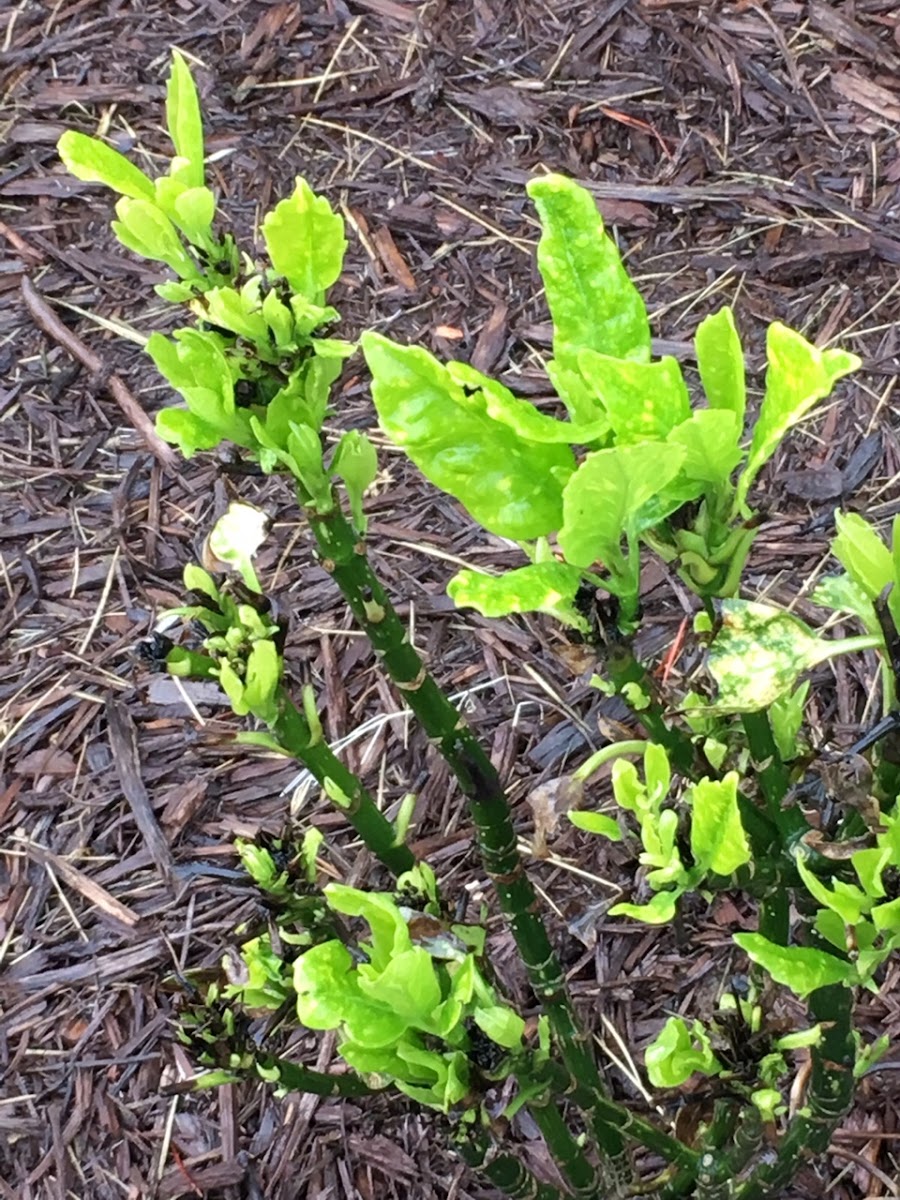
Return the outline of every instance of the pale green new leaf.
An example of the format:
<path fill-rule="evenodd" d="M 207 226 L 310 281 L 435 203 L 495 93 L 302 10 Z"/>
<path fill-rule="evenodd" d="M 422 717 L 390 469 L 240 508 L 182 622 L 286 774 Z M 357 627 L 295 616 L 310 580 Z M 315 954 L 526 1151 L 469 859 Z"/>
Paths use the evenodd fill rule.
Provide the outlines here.
<path fill-rule="evenodd" d="M 69 172 L 77 178 L 87 182 L 99 182 L 121 195 L 135 199 L 154 200 L 154 187 L 152 182 L 143 172 L 120 153 L 98 139 L 70 130 L 62 134 L 56 146 L 61 159 Z"/>
<path fill-rule="evenodd" d="M 616 446 L 588 454 L 565 488 L 563 495 L 563 520 L 559 535 L 559 542 L 568 563 L 587 568 L 598 559 L 617 558 L 623 535 L 635 529 L 642 506 L 668 486 L 679 472 L 684 452 L 680 447 L 667 447 L 657 443 L 646 443 L 630 446 Z"/>
<path fill-rule="evenodd" d="M 153 201 L 124 197 L 115 205 L 119 220 L 112 222 L 113 231 L 122 244 L 134 252 L 149 259 L 164 262 L 182 279 L 198 278 L 199 274 L 197 267 L 185 248 L 172 222 Z"/>
<path fill-rule="evenodd" d="M 512 1050 L 520 1048 L 525 1028 L 525 1022 L 519 1014 L 504 1006 L 495 1005 L 476 1008 L 473 1014 L 476 1025 L 493 1041 L 504 1048 Z"/>
<path fill-rule="evenodd" d="M 186 162 L 179 172 L 181 179 L 192 188 L 202 188 L 204 183 L 204 152 L 202 118 L 196 87 L 189 68 L 179 51 L 173 49 L 171 71 L 167 88 L 166 109 L 167 127 L 177 155 Z"/>
<path fill-rule="evenodd" d="M 372 935 L 370 962 L 377 971 L 384 970 L 394 956 L 410 948 L 411 940 L 406 922 L 391 897 L 380 893 L 370 893 L 338 883 L 330 883 L 324 890 L 330 907 L 347 916 L 362 917 L 369 925 Z"/>
<path fill-rule="evenodd" d="M 737 415 L 726 409 L 700 409 L 674 428 L 668 436 L 668 444 L 681 446 L 685 452 L 681 470 L 685 477 L 713 487 L 724 485 L 743 456 L 739 441 L 741 430 Z"/>
<path fill-rule="evenodd" d="M 211 227 L 216 208 L 214 193 L 206 187 L 197 187 L 184 190 L 174 200 L 174 219 L 193 245 L 205 246 L 211 239 Z"/>
<path fill-rule="evenodd" d="M 588 633 L 589 624 L 572 602 L 582 579 L 581 570 L 564 563 L 553 561 L 526 566 L 499 576 L 491 576 L 469 569 L 462 570 L 449 583 L 447 593 L 459 608 L 471 607 L 490 619 L 513 613 L 543 612 L 572 627 Z"/>
<path fill-rule="evenodd" d="M 818 989 L 840 983 L 852 983 L 855 973 L 852 964 L 815 948 L 792 946 L 784 947 L 772 942 L 760 934 L 741 933 L 734 935 L 734 942 L 746 952 L 752 961 L 765 969 L 775 981 L 788 987 L 801 998 Z"/>
<path fill-rule="evenodd" d="M 689 396 L 678 361 L 669 356 L 649 363 L 618 358 L 585 349 L 578 354 L 577 359 L 581 373 L 601 399 L 607 420 L 614 433 L 617 444 L 630 444 L 649 440 L 662 442 L 675 427 L 691 416 Z"/>
<path fill-rule="evenodd" d="M 483 404 L 455 382 L 447 369 L 423 348 L 399 346 L 370 331 L 362 337 L 363 352 L 373 377 L 372 394 L 382 428 L 436 486 L 456 497 L 482 526 L 498 535 L 521 540 L 539 537 L 559 528 L 562 520 L 562 486 L 575 464 L 568 446 L 527 441 L 506 423 L 490 418 Z"/>
<path fill-rule="evenodd" d="M 366 533 L 367 522 L 362 505 L 364 494 L 374 481 L 378 472 L 377 454 L 375 448 L 367 436 L 358 430 L 351 430 L 342 434 L 329 469 L 331 474 L 340 476 L 344 482 L 352 510 L 354 527 L 360 533 Z"/>
<path fill-rule="evenodd" d="M 743 351 L 731 308 L 725 307 L 701 321 L 695 335 L 695 345 L 700 376 L 710 409 L 728 411 L 734 414 L 739 437 L 743 430 L 746 402 L 745 368 Z"/>
<path fill-rule="evenodd" d="M 686 796 L 691 808 L 691 851 L 697 865 L 718 875 L 728 876 L 751 860 L 751 849 L 741 821 L 738 803 L 738 774 L 732 770 L 721 780 L 704 779 L 689 788 Z"/>
<path fill-rule="evenodd" d="M 895 580 L 893 554 L 871 524 L 857 513 L 837 511 L 835 515 L 837 535 L 831 542 L 831 552 L 845 569 L 850 577 L 866 594 L 872 600 L 877 599 L 886 586 Z"/>
<path fill-rule="evenodd" d="M 828 396 L 837 380 L 860 367 L 861 361 L 857 356 L 838 349 L 819 350 L 800 334 L 776 322 L 769 326 L 767 337 L 767 351 L 768 365 L 765 394 L 759 417 L 756 423 L 746 465 L 738 486 L 738 500 L 744 507 L 748 492 L 759 471 L 772 455 L 787 431 L 795 424 L 820 400 Z"/>
<path fill-rule="evenodd" d="M 333 211 L 326 198 L 315 194 L 304 179 L 298 177 L 293 195 L 278 204 L 263 220 L 262 231 L 270 260 L 277 274 L 282 275 L 295 291 L 314 304 L 320 303 L 323 293 L 334 284 L 340 275 L 347 244 L 343 219 Z"/>
<path fill-rule="evenodd" d="M 637 905 L 629 903 L 620 903 L 610 908 L 609 913 L 613 916 L 626 916 L 650 925 L 658 925 L 670 923 L 675 917 L 677 902 L 682 893 L 681 889 L 673 891 L 662 891 L 655 894 L 647 904 Z"/>
<path fill-rule="evenodd" d="M 838 914 L 846 925 L 854 927 L 871 907 L 871 899 L 859 888 L 835 879 L 831 889 L 809 869 L 801 857 L 797 857 L 796 864 L 798 871 L 808 891 L 821 904 Z"/>
<path fill-rule="evenodd" d="M 267 723 L 277 718 L 276 693 L 281 679 L 282 661 L 273 642 L 269 640 L 260 640 L 254 644 L 247 659 L 244 696 L 244 701 L 252 713 L 261 720 Z"/>
<path fill-rule="evenodd" d="M 695 1021 L 691 1027 L 680 1017 L 670 1017 L 659 1034 L 645 1051 L 645 1067 L 652 1086 L 659 1088 L 679 1087 L 696 1072 L 710 1076 L 718 1074 L 723 1069 L 712 1050 L 709 1036 L 700 1022 Z"/>
<path fill-rule="evenodd" d="M 398 1014 L 406 1023 L 428 1029 L 431 1015 L 441 1002 L 441 990 L 432 959 L 421 946 L 414 946 L 407 950 L 395 954 L 381 972 L 365 963 L 358 967 L 358 980 L 361 993 Z"/>
<path fill-rule="evenodd" d="M 554 174 L 530 181 L 526 189 L 536 206 L 542 227 L 537 257 L 554 326 L 554 352 L 559 355 L 559 347 L 590 348 L 612 357 L 650 360 L 650 333 L 644 301 L 627 275 L 614 242 L 605 234 L 602 218 L 589 191 L 572 180 Z"/>
<path fill-rule="evenodd" d="M 586 832 L 602 836 L 614 841 L 621 841 L 623 834 L 616 820 L 606 815 L 596 812 L 573 810 L 567 814 L 568 818 L 572 825 Z"/>

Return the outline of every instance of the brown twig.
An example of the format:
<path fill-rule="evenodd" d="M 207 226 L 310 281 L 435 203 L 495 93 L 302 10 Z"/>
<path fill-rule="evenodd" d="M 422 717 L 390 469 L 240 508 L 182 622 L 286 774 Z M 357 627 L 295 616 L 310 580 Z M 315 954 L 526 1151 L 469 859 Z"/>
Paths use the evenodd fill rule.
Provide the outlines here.
<path fill-rule="evenodd" d="M 173 469 L 179 459 L 175 450 L 161 439 L 154 429 L 153 423 L 122 380 L 114 372 L 106 375 L 103 360 L 88 347 L 60 321 L 47 302 L 37 290 L 28 276 L 22 276 L 21 291 L 26 306 L 36 325 L 97 377 L 103 379 L 104 385 L 119 406 L 126 418 L 142 437 L 148 448 L 165 469 Z"/>

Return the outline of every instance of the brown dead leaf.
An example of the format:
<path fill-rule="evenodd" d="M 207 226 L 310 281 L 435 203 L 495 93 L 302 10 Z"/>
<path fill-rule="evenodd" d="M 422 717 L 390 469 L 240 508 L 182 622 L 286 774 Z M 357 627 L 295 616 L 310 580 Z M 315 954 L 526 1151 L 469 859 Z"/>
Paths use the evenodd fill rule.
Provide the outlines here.
<path fill-rule="evenodd" d="M 74 777 L 77 770 L 76 762 L 72 755 L 66 751 L 51 747 L 35 750 L 21 758 L 14 766 L 15 774 L 23 775 L 69 777 Z"/>
<path fill-rule="evenodd" d="M 560 817 L 580 805 L 585 787 L 582 782 L 574 780 L 572 776 L 566 775 L 546 781 L 534 788 L 528 795 L 527 800 L 534 818 L 534 828 L 533 851 L 536 857 L 546 857 L 548 853 L 548 841 L 555 835 Z"/>

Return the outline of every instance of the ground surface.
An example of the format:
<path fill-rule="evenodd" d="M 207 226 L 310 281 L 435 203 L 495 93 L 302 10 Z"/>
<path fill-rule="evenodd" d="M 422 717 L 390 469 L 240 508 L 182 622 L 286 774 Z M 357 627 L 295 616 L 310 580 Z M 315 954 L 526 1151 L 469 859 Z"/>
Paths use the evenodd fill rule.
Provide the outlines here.
<path fill-rule="evenodd" d="M 767 474 L 768 523 L 753 559 L 755 583 L 786 597 L 824 564 L 831 508 L 841 499 L 884 521 L 898 510 L 899 423 L 895 401 L 900 249 L 900 16 L 887 0 L 839 4 L 447 0 L 416 5 L 395 0 L 22 3 L 0 6 L 2 83 L 0 330 L 0 545 L 3 565 L 0 928 L 0 1196 L 22 1200 L 115 1200 L 128 1196 L 457 1198 L 490 1194 L 435 1147 L 429 1122 L 395 1103 L 373 1108 L 267 1097 L 259 1087 L 228 1087 L 200 1098 L 159 1095 L 190 1068 L 170 1040 L 171 995 L 160 982 L 177 969 L 217 963 L 228 928 L 254 908 L 231 868 L 233 835 L 280 828 L 294 771 L 234 753 L 232 720 L 213 703 L 191 712 L 174 686 L 134 663 L 133 646 L 177 595 L 181 568 L 238 485 L 277 514 L 278 582 L 292 612 L 291 672 L 320 686 L 333 739 L 372 719 L 345 754 L 390 803 L 411 786 L 421 794 L 420 844 L 447 881 L 478 883 L 469 830 L 444 772 L 407 724 L 310 557 L 284 486 L 246 487 L 203 457 L 166 472 L 155 464 L 109 394 L 114 369 L 151 414 L 168 398 L 137 350 L 101 321 L 120 321 L 146 332 L 165 323 L 150 267 L 121 252 L 108 234 L 109 197 L 62 174 L 53 146 L 65 127 L 105 133 L 146 162 L 167 148 L 160 124 L 167 49 L 175 43 L 196 62 L 221 204 L 246 238 L 299 171 L 343 208 L 352 236 L 340 300 L 352 333 L 371 325 L 498 373 L 522 394 L 540 397 L 548 330 L 532 264 L 536 227 L 521 185 L 535 169 L 559 169 L 590 183 L 641 282 L 665 346 L 690 362 L 689 338 L 703 314 L 730 299 L 758 363 L 764 324 L 776 318 L 859 352 L 866 366 Z M 531 837 L 526 791 L 598 743 L 595 697 L 559 658 L 552 632 L 536 622 L 488 624 L 453 613 L 442 592 L 454 559 L 514 562 L 511 548 L 483 542 L 454 504 L 436 495 L 397 457 L 385 452 L 382 485 L 372 505 L 372 551 L 444 683 L 470 695 L 472 719 L 513 779 L 523 838 Z M 689 918 L 677 941 L 598 916 L 609 887 L 568 867 L 619 877 L 624 866 L 569 835 L 533 876 L 555 899 L 573 989 L 613 1055 L 646 1044 L 666 1010 L 689 1010 L 718 984 L 730 927 L 747 915 L 723 904 Z M 821 1170 L 807 1173 L 797 1196 L 897 1195 L 897 1072 L 872 1077 Z M 866 714 L 872 665 L 850 662 L 823 674 L 815 718 L 821 738 L 845 745 Z M 34 326 L 19 297 L 23 273 L 103 361 L 94 377 Z M 305 812 L 336 836 L 336 867 L 354 882 L 375 873 L 314 796 Z M 372 425 L 364 378 L 347 373 L 334 426 Z M 870 1030 L 900 1033 L 895 968 L 881 998 L 863 1002 Z M 659 647 L 667 645 L 682 616 L 648 596 Z M 513 993 L 521 988 L 506 941 L 494 926 L 493 956 Z M 622 1072 L 610 1064 L 612 1087 L 636 1098 Z"/>

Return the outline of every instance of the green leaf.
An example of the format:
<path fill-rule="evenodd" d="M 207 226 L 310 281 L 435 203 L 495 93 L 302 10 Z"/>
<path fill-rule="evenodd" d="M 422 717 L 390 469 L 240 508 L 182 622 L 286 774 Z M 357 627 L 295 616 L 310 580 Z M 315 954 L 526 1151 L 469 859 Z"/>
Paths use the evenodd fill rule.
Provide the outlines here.
<path fill-rule="evenodd" d="M 769 709 L 769 718 L 772 731 L 780 756 L 784 762 L 790 762 L 799 755 L 798 737 L 804 721 L 805 707 L 810 688 L 809 681 L 805 681 L 792 692 L 784 694 L 774 701 Z"/>
<path fill-rule="evenodd" d="M 796 864 L 798 871 L 808 891 L 821 904 L 837 913 L 846 926 L 855 926 L 871 907 L 871 899 L 860 888 L 845 883 L 838 879 L 833 879 L 833 888 L 829 889 L 807 866 L 801 857 L 797 857 Z"/>
<path fill-rule="evenodd" d="M 73 131 L 66 131 L 58 140 L 57 149 L 61 159 L 70 173 L 80 180 L 101 183 L 123 196 L 150 201 L 154 201 L 154 187 L 152 181 L 138 168 L 120 153 L 98 139 Z"/>
<path fill-rule="evenodd" d="M 325 197 L 315 195 L 305 180 L 298 177 L 293 195 L 278 204 L 263 220 L 262 230 L 269 258 L 276 272 L 287 280 L 293 291 L 315 304 L 320 303 L 322 295 L 339 279 L 347 244 L 343 219 L 333 211 Z"/>
<path fill-rule="evenodd" d="M 590 833 L 600 835 L 614 841 L 622 841 L 622 832 L 617 821 L 610 817 L 600 813 L 578 810 L 572 810 L 567 815 L 569 820 L 575 827 Z"/>
<path fill-rule="evenodd" d="M 240 292 L 232 287 L 214 287 L 208 289 L 201 299 L 195 300 L 191 307 L 197 318 L 225 329 L 254 343 L 267 344 L 268 327 L 259 299 L 245 288 Z"/>
<path fill-rule="evenodd" d="M 738 502 L 745 509 L 747 495 L 759 471 L 772 455 L 788 430 L 801 419 L 819 400 L 828 396 L 837 380 L 860 367 L 861 361 L 857 356 L 838 349 L 819 350 L 798 333 L 777 322 L 768 327 L 767 350 L 768 365 L 765 394 L 759 417 L 756 423 L 746 465 L 738 486 Z"/>
<path fill-rule="evenodd" d="M 372 1001 L 360 994 L 357 976 L 349 951 L 339 941 L 330 941 L 313 947 L 298 957 L 294 965 L 294 986 L 297 993 L 298 1020 L 309 1029 L 333 1029 L 344 1026 L 350 1040 L 370 1048 L 390 1047 L 408 1027 L 403 1018 L 385 1006 Z"/>
<path fill-rule="evenodd" d="M 752 961 L 765 969 L 775 981 L 788 987 L 801 998 L 818 989 L 839 983 L 852 983 L 855 973 L 852 964 L 815 948 L 793 946 L 785 947 L 776 944 L 759 934 L 742 933 L 734 935 L 734 942 L 746 952 Z"/>
<path fill-rule="evenodd" d="M 734 415 L 739 438 L 743 430 L 746 402 L 745 368 L 743 351 L 731 308 L 725 307 L 701 321 L 695 335 L 695 343 L 699 372 L 710 409 L 728 411 Z"/>
<path fill-rule="evenodd" d="M 472 607 L 486 617 L 495 618 L 522 612 L 543 612 L 572 627 L 587 633 L 590 625 L 572 602 L 582 579 L 582 571 L 567 564 L 553 561 L 531 565 L 508 572 L 501 576 L 491 576 L 469 569 L 459 572 L 450 582 L 447 588 L 448 595 L 459 608 Z"/>
<path fill-rule="evenodd" d="M 590 191 L 561 175 L 550 175 L 530 181 L 526 189 L 536 206 L 542 227 L 537 257 L 554 326 L 554 353 L 559 354 L 558 344 L 591 349 L 613 357 L 648 361 L 650 356 L 650 332 L 644 302 L 627 275 L 614 242 L 605 234 L 602 220 Z"/>
<path fill-rule="evenodd" d="M 696 863 L 717 875 L 728 876 L 750 861 L 752 856 L 750 846 L 741 822 L 738 803 L 739 774 L 733 771 L 720 780 L 704 779 L 688 788 L 687 798 L 691 808 L 691 851 Z"/>
<path fill-rule="evenodd" d="M 282 661 L 273 642 L 269 640 L 260 640 L 255 642 L 247 658 L 244 698 L 250 712 L 266 723 L 272 722 L 277 718 L 278 710 L 275 701 L 276 692 L 281 681 Z"/>
<path fill-rule="evenodd" d="M 707 665 L 719 688 L 715 708 L 721 711 L 755 711 L 766 708 L 780 696 L 791 690 L 800 674 L 833 656 L 851 649 L 860 649 L 863 639 L 820 640 L 803 623 L 786 612 L 759 603 L 730 599 L 722 602 L 722 623 L 708 650 Z"/>
<path fill-rule="evenodd" d="M 117 202 L 116 210 L 119 220 L 112 222 L 113 231 L 121 243 L 129 249 L 145 258 L 166 263 L 182 279 L 200 278 L 197 266 L 187 252 L 172 222 L 155 203 L 147 200 L 125 197 Z"/>
<path fill-rule="evenodd" d="M 365 534 L 367 526 L 367 520 L 364 514 L 362 504 L 365 492 L 376 479 L 378 471 L 377 453 L 369 438 L 358 430 L 350 430 L 341 436 L 329 469 L 330 473 L 342 477 L 346 488 L 353 516 L 353 524 L 357 532 Z"/>
<path fill-rule="evenodd" d="M 215 196 L 208 187 L 193 187 L 185 190 L 179 194 L 174 203 L 175 212 L 173 218 L 194 246 L 206 246 L 212 241 L 212 227 L 216 209 Z"/>
<path fill-rule="evenodd" d="M 847 573 L 823 578 L 813 591 L 811 597 L 814 603 L 836 612 L 851 613 L 859 617 L 865 627 L 871 631 L 878 629 L 879 625 L 873 604 L 862 587 L 855 583 Z"/>
<path fill-rule="evenodd" d="M 414 946 L 409 949 L 395 954 L 382 971 L 365 963 L 358 967 L 359 988 L 362 994 L 385 1006 L 403 1018 L 406 1023 L 427 1031 L 433 1012 L 441 1002 L 441 990 L 432 959 L 422 947 Z"/>
<path fill-rule="evenodd" d="M 229 565 L 240 574 L 247 587 L 253 592 L 260 593 L 261 589 L 251 561 L 264 543 L 271 523 L 268 514 L 252 505 L 237 501 L 233 501 L 211 530 L 208 540 L 209 549 L 218 560 Z"/>
<path fill-rule="evenodd" d="M 465 363 L 453 361 L 446 363 L 446 369 L 452 381 L 467 392 L 479 394 L 472 398 L 472 407 L 482 408 L 491 419 L 507 426 L 525 440 L 537 443 L 572 445 L 587 445 L 606 434 L 609 424 L 605 417 L 582 423 L 560 421 L 543 413 L 532 404 L 516 397 L 508 388 Z"/>
<path fill-rule="evenodd" d="M 504 1006 L 497 1005 L 493 1006 L 476 1008 L 473 1015 L 476 1025 L 493 1041 L 504 1048 L 512 1050 L 520 1048 L 525 1028 L 525 1022 L 519 1014 Z"/>
<path fill-rule="evenodd" d="M 393 957 L 410 948 L 411 941 L 407 925 L 396 904 L 391 897 L 380 893 L 367 893 L 343 884 L 331 883 L 324 890 L 329 906 L 336 911 L 349 916 L 362 917 L 369 925 L 372 935 L 370 961 L 375 970 L 384 970 Z"/>
<path fill-rule="evenodd" d="M 559 543 L 569 563 L 586 568 L 600 558 L 608 565 L 619 556 L 622 537 L 636 526 L 641 507 L 665 488 L 678 475 L 684 452 L 678 447 L 665 447 L 653 442 L 631 446 L 617 446 L 590 453 L 567 483 L 563 496 L 563 521 L 559 536 Z"/>
<path fill-rule="evenodd" d="M 650 1082 L 654 1087 L 661 1088 L 681 1087 L 696 1071 L 708 1076 L 717 1075 L 723 1068 L 712 1050 L 709 1036 L 700 1022 L 694 1021 L 690 1029 L 681 1017 L 670 1017 L 659 1034 L 645 1051 L 645 1065 Z"/>
<path fill-rule="evenodd" d="M 432 483 L 460 500 L 477 522 L 498 535 L 521 540 L 539 537 L 558 528 L 562 518 L 562 485 L 574 467 L 574 457 L 566 445 L 540 444 L 523 439 L 507 424 L 488 417 L 482 392 L 471 395 L 453 381 L 451 373 L 423 348 L 399 346 L 370 331 L 362 337 L 363 352 L 373 377 L 372 394 L 383 430 L 402 449 Z"/>
<path fill-rule="evenodd" d="M 686 477 L 714 487 L 725 484 L 742 457 L 739 441 L 741 431 L 738 419 L 734 413 L 724 409 L 700 409 L 673 429 L 668 436 L 668 444 L 682 446 L 685 452 L 681 470 Z"/>
<path fill-rule="evenodd" d="M 677 902 L 683 891 L 661 891 L 655 894 L 647 904 L 639 905 L 628 903 L 621 903 L 610 908 L 609 913 L 614 916 L 620 915 L 634 919 L 650 925 L 658 925 L 670 923 L 675 917 Z"/>
<path fill-rule="evenodd" d="M 688 392 L 677 360 L 669 356 L 653 362 L 636 361 L 608 356 L 586 348 L 578 354 L 578 364 L 582 374 L 596 390 L 618 444 L 630 444 L 645 441 L 663 441 L 674 427 L 687 420 L 691 414 Z"/>
<path fill-rule="evenodd" d="M 835 515 L 837 535 L 831 542 L 831 552 L 845 569 L 852 580 L 872 601 L 876 600 L 887 585 L 895 581 L 893 554 L 870 523 L 857 513 L 846 513 L 838 511 Z"/>
<path fill-rule="evenodd" d="M 202 188 L 204 184 L 204 152 L 202 118 L 196 86 L 186 62 L 178 50 L 173 50 L 171 71 L 167 87 L 166 110 L 167 127 L 177 154 L 187 164 L 179 174 L 184 182 L 193 188 Z"/>

